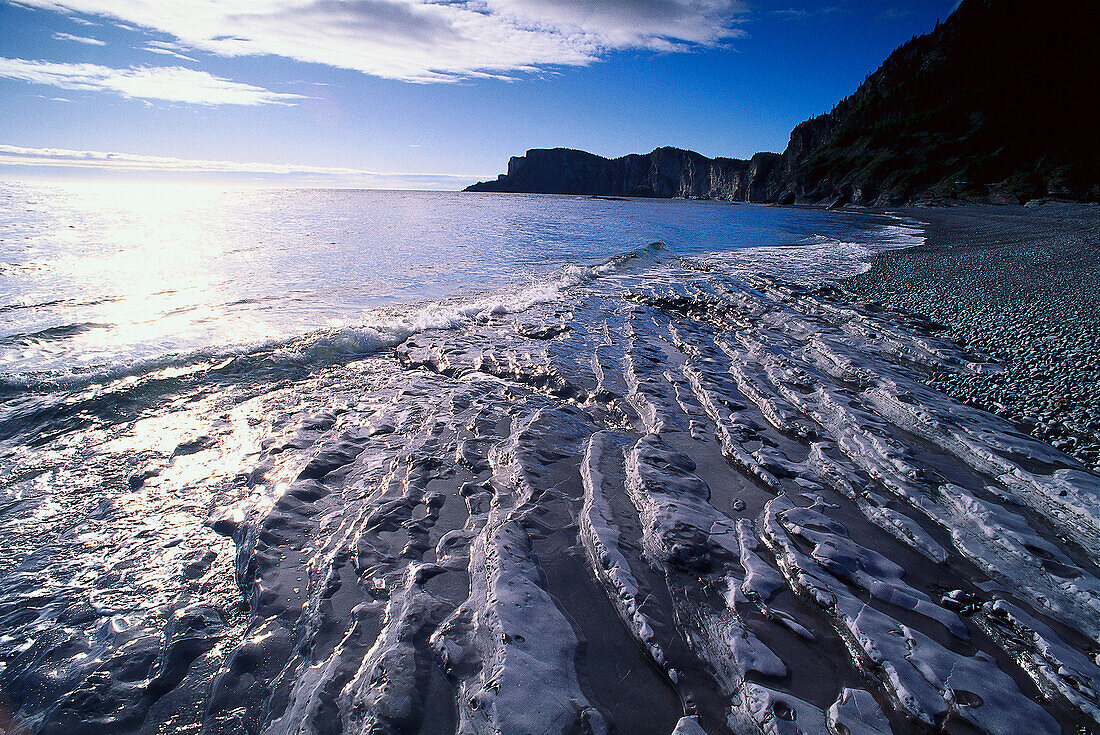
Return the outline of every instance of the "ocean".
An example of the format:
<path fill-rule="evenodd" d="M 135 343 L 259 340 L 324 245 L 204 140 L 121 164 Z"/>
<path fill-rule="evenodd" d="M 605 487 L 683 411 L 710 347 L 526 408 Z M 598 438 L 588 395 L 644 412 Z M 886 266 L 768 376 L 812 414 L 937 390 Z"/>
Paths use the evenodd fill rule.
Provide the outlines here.
<path fill-rule="evenodd" d="M 294 349 L 312 340 L 343 336 L 348 350 L 357 354 L 393 344 L 386 329 L 401 322 L 412 328 L 447 325 L 482 303 L 519 307 L 531 301 L 559 298 L 558 288 L 573 282 L 582 272 L 657 242 L 665 258 L 767 249 L 768 265 L 817 276 L 855 272 L 875 249 L 912 242 L 918 235 L 893 218 L 673 200 L 620 201 L 573 197 L 347 190 L 221 189 L 213 187 L 7 184 L 0 188 L 4 304 L 0 324 L 0 375 L 11 381 L 106 375 L 144 365 L 187 363 L 188 359 L 234 355 L 261 347 Z"/>
<path fill-rule="evenodd" d="M 0 183 L 0 727 L 34 733 L 467 733 L 775 731 L 915 732 L 932 723 L 957 732 L 1008 733 L 1021 715 L 1047 733 L 1097 718 L 1095 641 L 1100 633 L 1098 478 L 1075 460 L 928 386 L 941 374 L 992 375 L 999 368 L 920 317 L 840 298 L 837 281 L 865 271 L 876 253 L 921 245 L 924 225 L 907 215 L 687 201 L 426 192 Z"/>

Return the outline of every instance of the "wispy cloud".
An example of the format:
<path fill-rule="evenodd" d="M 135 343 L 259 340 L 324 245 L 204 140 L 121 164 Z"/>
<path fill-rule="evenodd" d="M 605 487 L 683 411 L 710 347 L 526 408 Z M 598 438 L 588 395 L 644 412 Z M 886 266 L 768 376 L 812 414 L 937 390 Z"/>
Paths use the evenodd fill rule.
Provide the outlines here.
<path fill-rule="evenodd" d="M 193 57 L 187 56 L 178 52 L 178 47 L 176 44 L 154 40 L 150 40 L 146 44 L 141 50 L 152 53 L 170 56 L 184 60 L 193 62 L 197 61 Z"/>
<path fill-rule="evenodd" d="M 909 15 L 909 10 L 905 8 L 889 7 L 879 13 L 875 18 L 876 22 L 883 23 L 898 20 L 904 18 Z"/>
<path fill-rule="evenodd" d="M 98 151 L 75 150 L 56 148 L 32 148 L 0 144 L 0 166 L 39 167 L 131 172 L 264 175 L 288 177 L 316 177 L 368 185 L 403 185 L 458 188 L 484 177 L 466 174 L 426 174 L 395 172 L 383 172 L 350 167 L 344 167 L 189 159 Z"/>
<path fill-rule="evenodd" d="M 828 6 L 816 9 L 794 8 L 779 9 L 768 11 L 768 14 L 780 18 L 792 20 L 803 20 L 814 17 L 832 15 L 841 12 L 841 8 L 837 6 Z"/>
<path fill-rule="evenodd" d="M 181 5 L 160 0 L 20 0 L 27 5 L 100 17 L 170 35 L 186 48 L 225 56 L 274 55 L 413 82 L 452 81 L 468 77 L 509 75 L 563 65 L 587 65 L 616 50 L 641 49 L 670 52 L 720 44 L 744 34 L 740 26 L 747 9 L 743 0 L 430 0 L 250 0 L 246 3 L 202 2 Z"/>
<path fill-rule="evenodd" d="M 102 46 L 106 45 L 104 41 L 94 38 L 75 35 L 63 32 L 57 32 L 53 34 L 53 38 L 59 40 L 75 42 L 91 45 Z"/>
<path fill-rule="evenodd" d="M 149 46 L 145 46 L 141 49 L 147 52 L 165 56 L 169 56 L 183 60 L 193 62 L 197 60 L 193 57 L 187 56 L 168 49 Z"/>
<path fill-rule="evenodd" d="M 778 9 L 769 11 L 769 14 L 775 16 L 788 19 L 804 19 L 812 15 L 811 11 L 801 8 L 789 8 L 785 9 Z"/>
<path fill-rule="evenodd" d="M 62 89 L 86 91 L 109 91 L 133 99 L 169 101 L 208 106 L 231 105 L 291 104 L 304 97 L 294 94 L 274 92 L 265 88 L 217 77 L 205 72 L 179 67 L 135 67 L 119 69 L 88 63 L 60 63 L 20 59 L 0 58 L 0 77 L 53 86 Z"/>

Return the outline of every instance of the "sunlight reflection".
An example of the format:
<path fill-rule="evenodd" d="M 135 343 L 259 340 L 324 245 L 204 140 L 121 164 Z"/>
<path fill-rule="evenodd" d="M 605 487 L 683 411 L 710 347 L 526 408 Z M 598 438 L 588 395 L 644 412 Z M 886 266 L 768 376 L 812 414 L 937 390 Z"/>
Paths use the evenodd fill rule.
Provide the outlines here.
<path fill-rule="evenodd" d="M 23 240 L 23 252 L 52 252 L 42 286 L 59 293 L 89 293 L 78 321 L 67 327 L 66 340 L 35 339 L 17 359 L 32 359 L 37 353 L 52 354 L 62 350 L 72 355 L 74 367 L 99 363 L 107 356 L 124 354 L 139 345 L 152 354 L 171 352 L 171 344 L 246 344 L 271 338 L 275 330 L 261 318 L 233 318 L 226 312 L 227 299 L 241 298 L 237 292 L 251 260 L 246 251 L 256 243 L 241 242 L 240 230 L 233 225 L 256 192 L 217 186 L 162 184 L 76 183 L 65 185 L 63 197 L 50 197 L 52 227 L 31 233 Z"/>

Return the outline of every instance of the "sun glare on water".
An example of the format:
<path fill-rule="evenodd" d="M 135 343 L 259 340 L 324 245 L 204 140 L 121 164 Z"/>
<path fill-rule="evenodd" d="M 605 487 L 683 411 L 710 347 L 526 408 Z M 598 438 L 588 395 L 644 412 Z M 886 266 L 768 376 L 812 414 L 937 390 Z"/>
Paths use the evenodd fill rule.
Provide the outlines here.
<path fill-rule="evenodd" d="M 66 345 L 77 365 L 102 362 L 107 356 L 124 354 L 135 345 L 168 347 L 175 343 L 247 343 L 271 337 L 271 327 L 259 319 L 227 319 L 226 306 L 246 296 L 235 292 L 249 268 L 257 242 L 250 242 L 235 234 L 234 223 L 243 201 L 255 191 L 214 186 L 153 183 L 89 184 L 64 184 L 65 196 L 49 199 L 51 225 L 36 232 L 27 240 L 51 277 L 40 286 L 60 294 L 83 294 L 80 310 L 71 320 L 82 328 Z M 37 343 L 29 349 L 47 351 L 61 347 Z"/>

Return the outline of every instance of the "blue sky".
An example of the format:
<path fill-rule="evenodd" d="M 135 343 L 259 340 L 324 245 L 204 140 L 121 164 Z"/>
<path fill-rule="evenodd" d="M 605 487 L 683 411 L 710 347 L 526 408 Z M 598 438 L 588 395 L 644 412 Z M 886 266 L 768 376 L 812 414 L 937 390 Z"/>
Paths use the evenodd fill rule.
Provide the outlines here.
<path fill-rule="evenodd" d="M 895 47 L 949 15 L 957 0 L 829 0 L 801 3 L 777 0 L 380 0 L 0 0 L 0 178 L 154 177 L 403 188 L 457 188 L 503 171 L 508 158 L 532 147 L 567 146 L 612 157 L 668 144 L 712 155 L 747 157 L 760 150 L 781 151 L 794 124 L 826 110 L 854 89 Z"/>

